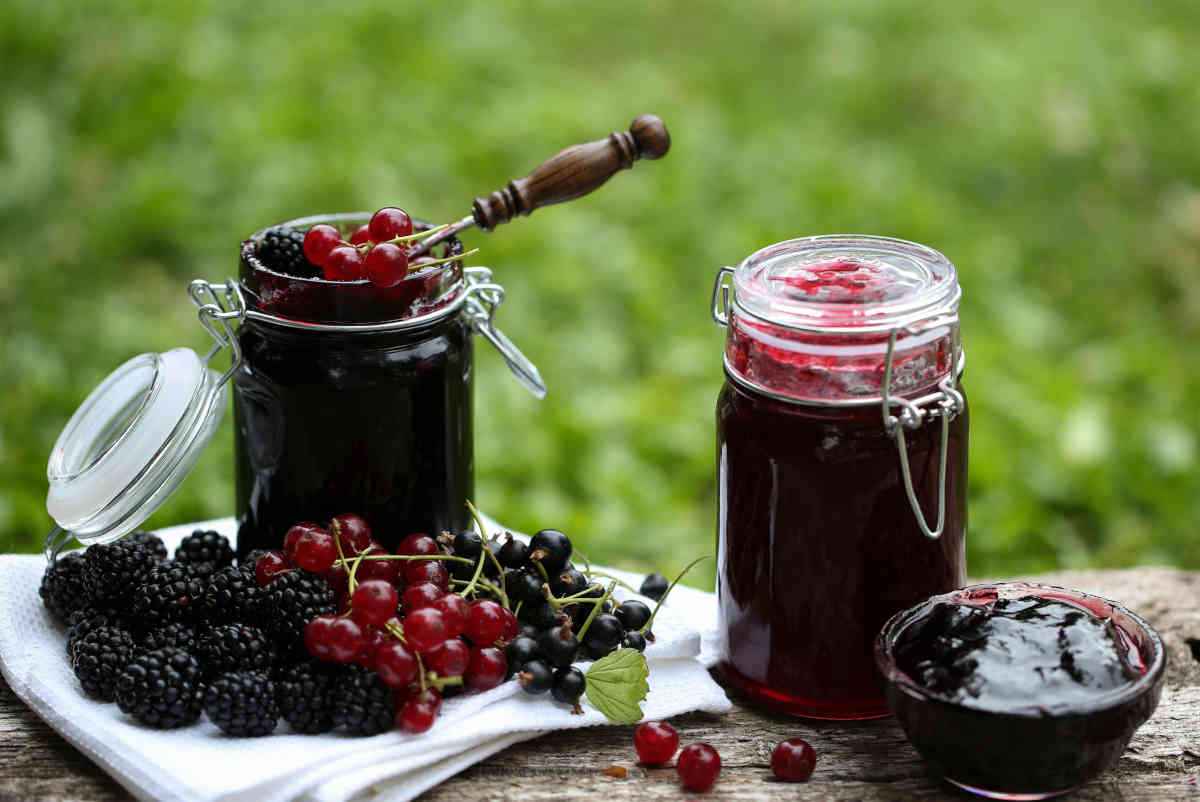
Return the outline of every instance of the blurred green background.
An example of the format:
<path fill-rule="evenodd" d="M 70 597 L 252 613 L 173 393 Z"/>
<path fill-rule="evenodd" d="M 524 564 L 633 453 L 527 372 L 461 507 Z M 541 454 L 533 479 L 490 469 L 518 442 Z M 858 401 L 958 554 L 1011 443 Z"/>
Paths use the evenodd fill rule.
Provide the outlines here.
<path fill-rule="evenodd" d="M 5 550 L 35 550 L 46 530 L 45 459 L 63 422 L 98 380 L 133 353 L 207 344 L 184 292 L 189 279 L 233 274 L 239 240 L 257 228 L 306 213 L 400 205 L 435 220 L 462 216 L 471 198 L 523 173 L 563 145 L 600 136 L 648 110 L 662 115 L 675 138 L 670 157 L 621 176 L 597 195 L 471 239 L 510 291 L 499 323 L 538 364 L 552 391 L 542 404 L 528 397 L 489 348 L 479 348 L 478 496 L 488 511 L 516 528 L 555 525 L 573 534 L 594 560 L 671 570 L 713 547 L 713 403 L 721 383 L 721 333 L 708 318 L 713 271 L 772 241 L 810 233 L 869 232 L 922 241 L 943 250 L 960 268 L 972 411 L 970 562 L 973 575 L 1152 562 L 1199 568 L 1200 476 L 1200 3 L 1105 3 L 1086 12 L 1033 2 L 881 1 L 407 3 L 7 2 L 0 6 L 0 479 L 0 532 Z M 196 472 L 152 523 L 165 524 L 232 513 L 232 435 L 228 421 Z"/>

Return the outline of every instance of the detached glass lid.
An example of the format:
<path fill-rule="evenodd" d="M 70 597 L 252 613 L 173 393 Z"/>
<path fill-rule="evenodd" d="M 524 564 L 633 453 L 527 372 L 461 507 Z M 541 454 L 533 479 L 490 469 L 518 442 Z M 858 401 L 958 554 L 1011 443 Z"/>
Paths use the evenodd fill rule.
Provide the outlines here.
<path fill-rule="evenodd" d="M 204 357 L 187 348 L 137 355 L 116 369 L 86 398 L 61 433 L 49 458 L 47 510 L 57 525 L 46 540 L 47 554 L 52 556 L 73 536 L 85 544 L 111 542 L 136 529 L 164 502 L 190 472 L 204 447 L 210 442 L 226 407 L 226 385 L 241 358 L 231 321 L 239 318 L 245 308 L 235 281 L 222 285 L 194 282 L 190 291 L 201 321 L 216 342 Z M 211 359 L 227 345 L 234 355 L 229 369 L 222 374 L 208 368 Z"/>

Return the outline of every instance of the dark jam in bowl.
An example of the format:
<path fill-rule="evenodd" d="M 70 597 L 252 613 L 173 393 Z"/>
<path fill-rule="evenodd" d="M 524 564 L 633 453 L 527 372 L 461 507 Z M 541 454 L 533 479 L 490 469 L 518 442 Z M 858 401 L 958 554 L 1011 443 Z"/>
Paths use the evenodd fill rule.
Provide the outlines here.
<path fill-rule="evenodd" d="M 1120 757 L 1136 729 L 1152 715 L 1160 696 L 1166 656 L 1159 636 L 1141 618 L 1112 602 L 1076 591 L 1022 582 L 975 586 L 937 597 L 896 615 L 882 631 L 877 646 L 877 661 L 888 683 L 888 702 L 916 749 L 948 780 L 969 790 L 998 798 L 1041 798 L 1067 792 L 1110 767 Z"/>
<path fill-rule="evenodd" d="M 240 555 L 256 548 L 278 548 L 288 527 L 304 519 L 322 522 L 339 513 L 356 512 L 366 516 L 382 545 L 391 549 L 408 533 L 461 529 L 469 523 L 465 502 L 473 493 L 472 386 L 472 338 L 467 319 L 450 307 L 461 287 L 462 267 L 457 263 L 416 273 L 388 291 L 365 284 L 290 277 L 265 269 L 254 257 L 257 241 L 253 238 L 243 245 L 241 281 L 248 308 L 273 319 L 249 316 L 238 333 L 244 360 L 234 382 L 237 506 Z M 328 324 L 372 324 L 424 320 L 420 325 L 371 331 L 334 331 Z M 330 220 L 347 231 L 367 218 L 339 216 Z"/>

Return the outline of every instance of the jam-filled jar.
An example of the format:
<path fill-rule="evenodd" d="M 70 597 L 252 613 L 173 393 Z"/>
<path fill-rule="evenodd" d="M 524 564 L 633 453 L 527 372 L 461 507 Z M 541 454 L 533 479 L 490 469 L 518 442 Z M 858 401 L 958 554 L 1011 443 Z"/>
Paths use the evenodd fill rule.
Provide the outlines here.
<path fill-rule="evenodd" d="M 873 641 L 885 621 L 897 611 L 964 584 L 968 415 L 960 380 L 964 362 L 958 322 L 959 285 L 954 267 L 940 252 L 912 242 L 869 236 L 821 236 L 786 241 L 762 249 L 718 274 L 713 297 L 714 318 L 727 328 L 724 359 L 726 381 L 717 402 L 718 586 L 722 656 L 719 668 L 726 682 L 757 703 L 788 713 L 814 718 L 859 719 L 887 715 L 882 683 L 873 662 Z"/>

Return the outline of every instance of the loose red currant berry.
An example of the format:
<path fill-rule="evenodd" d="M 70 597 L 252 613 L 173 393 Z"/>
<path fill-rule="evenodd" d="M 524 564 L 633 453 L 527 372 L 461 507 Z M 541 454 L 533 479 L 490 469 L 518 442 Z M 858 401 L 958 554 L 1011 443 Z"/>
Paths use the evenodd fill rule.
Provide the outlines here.
<path fill-rule="evenodd" d="M 330 657 L 334 662 L 345 663 L 355 662 L 366 645 L 366 638 L 362 628 L 352 618 L 338 617 L 330 624 L 326 642 L 330 652 Z"/>
<path fill-rule="evenodd" d="M 446 639 L 447 635 L 444 619 L 441 612 L 431 607 L 427 607 L 409 613 L 403 620 L 404 633 L 410 647 L 418 653 L 423 654 L 429 651 Z"/>
<path fill-rule="evenodd" d="M 467 602 L 460 594 L 450 593 L 441 596 L 430 605 L 442 612 L 449 636 L 456 637 L 464 633 L 469 610 Z"/>
<path fill-rule="evenodd" d="M 395 688 L 406 687 L 417 679 L 419 669 L 417 661 L 412 652 L 403 644 L 396 640 L 392 639 L 380 646 L 374 656 L 374 669 L 382 681 L 390 687 Z"/>
<path fill-rule="evenodd" d="M 331 629 L 336 617 L 331 615 L 321 615 L 309 621 L 305 628 L 304 635 L 305 647 L 310 655 L 322 661 L 333 661 L 333 653 L 330 645 Z"/>
<path fill-rule="evenodd" d="M 340 246 L 333 249 L 326 258 L 323 268 L 324 278 L 331 281 L 354 281 L 362 278 L 364 274 L 364 257 L 356 248 L 348 246 Z"/>
<path fill-rule="evenodd" d="M 687 745 L 679 754 L 677 765 L 677 771 L 684 789 L 695 792 L 705 792 L 712 788 L 717 780 L 721 767 L 720 756 L 711 745 L 704 743 Z"/>
<path fill-rule="evenodd" d="M 374 579 L 379 579 L 396 584 L 400 575 L 401 561 L 380 559 L 363 559 L 358 565 L 355 576 L 358 583 Z M 376 544 L 371 544 L 364 553 L 369 556 L 387 556 L 388 554 L 384 549 Z"/>
<path fill-rule="evenodd" d="M 289 564 L 282 552 L 275 551 L 269 551 L 258 559 L 255 567 L 256 579 L 259 585 L 265 587 L 278 575 L 288 570 Z"/>
<path fill-rule="evenodd" d="M 480 600 L 470 603 L 464 634 L 477 646 L 491 646 L 499 640 L 505 631 L 505 618 L 502 613 L 503 609 L 501 605 L 491 600 Z"/>
<path fill-rule="evenodd" d="M 374 213 L 368 225 L 371 238 L 375 243 L 383 243 L 396 237 L 408 236 L 413 233 L 413 224 L 409 215 L 401 209 L 393 207 L 385 207 Z"/>
<path fill-rule="evenodd" d="M 429 652 L 424 658 L 425 665 L 430 670 L 435 672 L 440 677 L 459 677 L 463 675 L 467 668 L 470 656 L 470 651 L 467 645 L 459 638 L 452 638 L 444 641 Z"/>
<path fill-rule="evenodd" d="M 780 742 L 773 751 L 771 759 L 771 765 L 774 775 L 779 779 L 791 782 L 800 782 L 807 781 L 813 773 L 816 763 L 816 754 L 814 749 L 804 740 L 800 738 L 792 738 Z"/>
<path fill-rule="evenodd" d="M 365 630 L 363 645 L 354 662 L 368 669 L 375 669 L 375 656 L 380 648 L 393 640 L 390 634 L 372 627 Z"/>
<path fill-rule="evenodd" d="M 679 737 L 677 732 L 669 723 L 656 721 L 649 721 L 641 724 L 635 729 L 634 738 L 634 745 L 640 762 L 647 765 L 658 765 L 665 764 L 674 756 L 679 744 Z"/>
<path fill-rule="evenodd" d="M 410 585 L 428 582 L 444 589 L 449 586 L 449 574 L 441 561 L 431 560 L 406 561 L 403 573 L 406 584 Z"/>
<path fill-rule="evenodd" d="M 340 232 L 332 226 L 324 224 L 318 224 L 309 229 L 305 236 L 303 243 L 303 251 L 308 261 L 317 266 L 323 266 L 333 249 L 337 247 L 341 241 Z"/>
<path fill-rule="evenodd" d="M 352 595 L 351 600 L 352 617 L 362 625 L 381 626 L 396 614 L 400 599 L 398 591 L 392 584 L 383 580 L 368 580 L 359 584 Z"/>
<path fill-rule="evenodd" d="M 291 527 L 285 535 L 283 543 L 283 551 L 286 558 L 290 561 L 294 561 L 294 556 L 296 545 L 303 534 L 308 531 L 324 531 L 318 524 L 311 522 L 301 522 Z"/>
<path fill-rule="evenodd" d="M 507 674 L 508 666 L 506 656 L 502 650 L 490 646 L 472 648 L 464 679 L 465 685 L 470 689 L 477 692 L 483 692 L 497 687 L 505 681 Z"/>
<path fill-rule="evenodd" d="M 396 554 L 407 556 L 427 556 L 441 554 L 440 548 L 434 539 L 425 533 L 413 533 L 403 539 L 396 550 Z"/>
<path fill-rule="evenodd" d="M 369 225 L 363 224 L 355 230 L 349 240 L 351 244 L 358 245 L 364 244 L 370 241 Z"/>
<path fill-rule="evenodd" d="M 404 701 L 396 715 L 395 725 L 404 731 L 413 734 L 423 733 L 430 729 L 435 722 L 441 708 L 441 698 L 434 689 L 427 689 Z"/>
<path fill-rule="evenodd" d="M 406 587 L 402 597 L 403 610 L 408 614 L 423 608 L 438 607 L 438 603 L 444 596 L 444 590 L 430 583 L 420 583 Z M 447 618 L 448 633 L 451 629 L 453 623 Z M 456 634 L 461 634 L 461 628 Z"/>
<path fill-rule="evenodd" d="M 305 531 L 298 539 L 295 546 L 294 561 L 297 566 L 312 573 L 322 574 L 330 570 L 337 558 L 336 546 L 332 536 L 323 530 L 315 529 Z"/>
<path fill-rule="evenodd" d="M 369 548 L 372 544 L 372 533 L 368 522 L 360 516 L 350 513 L 335 516 L 330 522 L 329 529 L 337 538 L 346 556 L 356 556 Z"/>
<path fill-rule="evenodd" d="M 390 288 L 399 284 L 408 274 L 408 258 L 406 250 L 398 245 L 390 243 L 383 243 L 373 247 L 365 259 L 365 274 L 374 286 L 381 288 Z"/>

